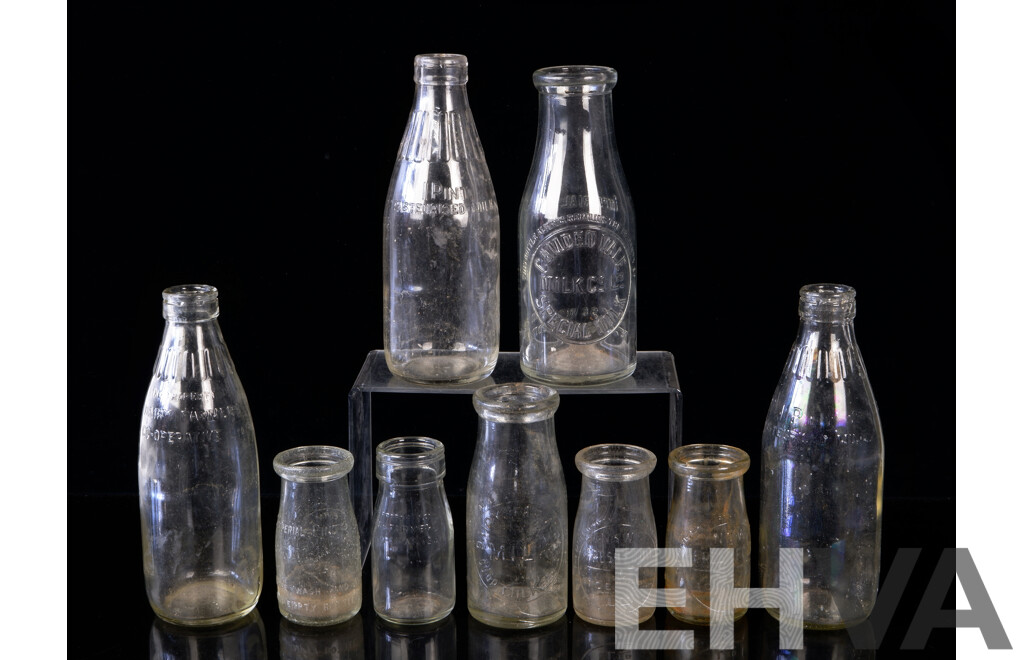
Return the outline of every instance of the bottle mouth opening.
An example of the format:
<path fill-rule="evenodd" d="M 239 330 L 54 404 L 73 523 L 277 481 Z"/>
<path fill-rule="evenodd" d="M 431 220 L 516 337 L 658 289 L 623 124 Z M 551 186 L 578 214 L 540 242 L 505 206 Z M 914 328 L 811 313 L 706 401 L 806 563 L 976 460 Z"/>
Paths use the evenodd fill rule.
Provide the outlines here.
<path fill-rule="evenodd" d="M 654 453 L 647 449 L 634 445 L 609 443 L 587 447 L 576 453 L 575 464 L 583 475 L 600 481 L 629 481 L 642 479 L 650 475 L 656 465 L 657 459 Z"/>
<path fill-rule="evenodd" d="M 587 65 L 548 66 L 537 70 L 533 73 L 533 83 L 541 93 L 567 95 L 592 94 L 607 93 L 611 91 L 617 82 L 617 71 L 611 67 Z"/>
<path fill-rule="evenodd" d="M 850 319 L 854 318 L 856 311 L 855 299 L 856 295 L 855 289 L 849 285 L 833 283 L 816 283 L 802 286 L 799 292 L 799 313 L 801 318 L 831 318 Z"/>
<path fill-rule="evenodd" d="M 314 483 L 332 481 L 346 476 L 351 470 L 354 464 L 354 457 L 350 452 L 340 447 L 317 445 L 296 447 L 279 453 L 274 457 L 273 466 L 276 473 L 284 479 L 295 482 Z"/>
<path fill-rule="evenodd" d="M 414 81 L 419 84 L 433 85 L 456 84 L 465 84 L 468 80 L 468 59 L 465 55 L 448 53 L 428 53 L 416 55 L 414 59 Z"/>
<path fill-rule="evenodd" d="M 410 469 L 432 471 L 434 480 L 443 477 L 445 472 L 444 444 L 438 440 L 422 436 L 403 436 L 388 439 L 377 445 L 376 453 L 378 478 L 387 481 L 395 481 L 399 471 Z"/>
<path fill-rule="evenodd" d="M 545 420 L 553 416 L 559 404 L 560 398 L 558 392 L 550 386 L 520 382 L 490 385 L 477 389 L 473 395 L 474 407 L 480 416 L 490 421 L 530 423 Z"/>
<path fill-rule="evenodd" d="M 719 480 L 735 478 L 741 476 L 750 468 L 750 456 L 743 450 L 733 446 L 716 444 L 692 444 L 676 448 L 669 455 L 669 467 L 677 475 L 693 478 Z"/>

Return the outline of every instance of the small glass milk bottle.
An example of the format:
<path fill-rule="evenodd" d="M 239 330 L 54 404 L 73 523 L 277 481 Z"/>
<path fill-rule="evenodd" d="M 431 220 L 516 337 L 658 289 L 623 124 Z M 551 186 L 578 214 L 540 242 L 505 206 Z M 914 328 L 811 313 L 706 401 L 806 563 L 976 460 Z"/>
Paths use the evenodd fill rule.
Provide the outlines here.
<path fill-rule="evenodd" d="M 362 580 L 358 526 L 350 497 L 347 476 L 353 466 L 354 458 L 347 450 L 330 446 L 303 446 L 281 452 L 274 459 L 274 470 L 281 478 L 281 497 L 275 537 L 278 605 L 283 617 L 295 623 L 310 626 L 326 626 L 344 622 L 359 612 L 362 602 Z"/>
<path fill-rule="evenodd" d="M 669 455 L 669 466 L 676 478 L 666 532 L 666 547 L 690 549 L 690 567 L 669 567 L 665 569 L 666 588 L 685 590 L 683 602 L 670 602 L 669 610 L 672 615 L 687 623 L 705 625 L 710 623 L 715 603 L 711 602 L 711 550 L 717 548 L 733 548 L 734 588 L 749 588 L 751 535 L 743 488 L 743 476 L 749 468 L 749 455 L 741 449 L 727 445 L 707 444 L 691 444 L 674 449 Z M 733 609 L 731 615 L 734 620 L 744 616 L 746 607 Z"/>
<path fill-rule="evenodd" d="M 379 487 L 371 549 L 373 597 L 375 612 L 384 620 L 399 624 L 427 624 L 441 620 L 451 612 L 455 603 L 455 565 L 453 520 L 444 488 L 445 462 L 443 443 L 426 437 L 398 437 L 381 442 L 375 451 Z"/>
<path fill-rule="evenodd" d="M 444 53 L 418 54 L 414 60 L 415 97 L 393 171 L 384 213 L 384 354 L 388 367 L 394 375 L 420 383 L 462 383 L 485 379 L 496 366 L 499 349 L 499 214 L 492 182 L 467 95 L 468 61 L 465 55 Z"/>
<path fill-rule="evenodd" d="M 479 417 L 479 432 L 471 466 L 466 498 L 467 588 L 468 610 L 473 617 L 486 624 L 502 628 L 535 628 L 558 620 L 567 610 L 568 553 L 569 539 L 566 484 L 555 437 L 554 415 L 560 401 L 557 391 L 547 386 L 523 383 L 509 383 L 482 387 L 473 394 L 473 403 Z"/>
<path fill-rule="evenodd" d="M 615 626 L 615 551 L 619 548 L 658 548 L 658 535 L 650 496 L 649 477 L 656 464 L 656 456 L 644 447 L 622 444 L 602 444 L 588 447 L 576 453 L 575 464 L 582 474 L 581 495 L 574 525 L 572 563 L 573 605 L 577 616 L 590 623 L 605 626 Z M 656 589 L 656 568 L 641 568 L 639 583 L 631 588 Z M 654 613 L 654 607 L 640 608 L 638 622 L 647 621 Z"/>
<path fill-rule="evenodd" d="M 634 208 L 618 154 L 612 112 L 612 90 L 619 76 L 613 68 L 598 66 L 555 66 L 535 71 L 532 78 L 540 99 L 537 139 L 533 160 L 519 210 L 520 353 L 522 370 L 528 377 L 553 384 L 585 385 L 611 381 L 631 375 L 637 359 L 637 271 Z"/>

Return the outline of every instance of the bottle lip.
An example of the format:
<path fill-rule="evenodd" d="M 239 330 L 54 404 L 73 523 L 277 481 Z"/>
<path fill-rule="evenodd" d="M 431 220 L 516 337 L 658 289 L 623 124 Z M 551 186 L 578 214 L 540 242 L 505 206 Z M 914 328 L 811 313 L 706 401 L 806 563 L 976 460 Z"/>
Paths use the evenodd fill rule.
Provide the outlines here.
<path fill-rule="evenodd" d="M 558 392 L 552 387 L 545 385 L 521 382 L 487 385 L 476 390 L 472 396 L 474 408 L 481 417 L 490 421 L 522 423 L 529 423 L 541 421 L 551 418 L 557 409 L 560 399 Z"/>
<path fill-rule="evenodd" d="M 310 445 L 292 448 L 278 453 L 273 460 L 273 467 L 276 473 L 285 480 L 302 483 L 316 483 L 336 480 L 348 475 L 354 464 L 354 457 L 349 451 L 339 447 L 322 445 Z"/>
<path fill-rule="evenodd" d="M 613 68 L 605 66 L 585 65 L 546 66 L 533 72 L 533 83 L 540 92 L 545 94 L 574 95 L 610 93 L 617 82 L 617 71 Z"/>
<path fill-rule="evenodd" d="M 468 80 L 468 59 L 465 55 L 450 53 L 427 53 L 414 56 L 414 81 L 419 84 L 426 85 L 440 85 L 465 84 Z"/>
<path fill-rule="evenodd" d="M 377 477 L 387 482 L 396 478 L 395 471 L 410 469 L 429 470 L 434 472 L 432 481 L 442 478 L 445 474 L 444 444 L 440 441 L 426 436 L 401 436 L 385 440 L 378 444 L 376 451 Z"/>
<path fill-rule="evenodd" d="M 852 286 L 836 283 L 815 283 L 802 286 L 799 291 L 799 306 L 798 311 L 800 318 L 812 320 L 846 320 L 853 319 L 856 314 L 856 291 Z"/>
<path fill-rule="evenodd" d="M 669 467 L 676 475 L 699 479 L 720 480 L 736 478 L 743 475 L 750 467 L 750 456 L 743 450 L 733 446 L 718 444 L 690 444 L 673 449 L 669 455 Z"/>
<path fill-rule="evenodd" d="M 633 481 L 648 477 L 655 467 L 657 459 L 653 452 L 645 448 L 629 444 L 607 443 L 587 447 L 579 451 L 575 457 L 575 465 L 584 476 L 600 481 Z"/>
<path fill-rule="evenodd" d="M 170 320 L 193 321 L 206 320 L 216 318 L 219 314 L 218 289 L 212 285 L 204 284 L 183 284 L 169 287 L 162 292 L 164 318 Z"/>

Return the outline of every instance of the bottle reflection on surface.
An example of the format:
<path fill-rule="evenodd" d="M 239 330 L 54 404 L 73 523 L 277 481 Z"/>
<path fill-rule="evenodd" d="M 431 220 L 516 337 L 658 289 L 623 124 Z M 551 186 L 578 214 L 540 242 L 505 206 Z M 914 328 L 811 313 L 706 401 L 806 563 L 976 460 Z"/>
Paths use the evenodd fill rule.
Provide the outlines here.
<path fill-rule="evenodd" d="M 363 621 L 361 616 L 358 612 L 355 616 L 340 624 L 324 627 L 305 626 L 294 623 L 282 617 L 280 621 L 279 640 L 281 660 L 361 660 L 365 657 Z"/>
<path fill-rule="evenodd" d="M 457 647 L 456 634 L 456 625 L 453 617 L 449 615 L 440 621 L 423 625 L 396 625 L 376 616 L 376 659 L 381 660 L 453 660 L 456 656 Z"/>
<path fill-rule="evenodd" d="M 470 617 L 468 621 L 468 657 L 474 660 L 552 660 L 569 658 L 568 637 L 568 619 L 564 615 L 555 621 L 545 626 L 531 629 L 508 629 L 492 627 Z"/>
<path fill-rule="evenodd" d="M 741 617 L 733 623 L 733 649 L 712 649 L 710 642 L 710 626 L 693 624 L 682 621 L 671 616 L 666 618 L 664 626 L 665 630 L 688 630 L 693 632 L 693 649 L 677 649 L 665 651 L 664 658 L 674 660 L 746 660 L 749 656 L 749 635 L 748 616 Z M 769 622 L 774 620 L 764 617 Z"/>
<path fill-rule="evenodd" d="M 774 619 L 766 617 L 762 624 L 761 658 L 768 660 L 870 660 L 876 657 L 873 630 L 868 621 L 848 629 L 821 630 L 803 629 L 803 647 L 799 649 L 780 649 L 778 623 Z"/>
<path fill-rule="evenodd" d="M 206 660 L 213 657 L 222 660 L 268 660 L 266 635 L 263 622 L 257 610 L 253 610 L 247 615 L 229 624 L 208 628 L 180 627 L 155 617 L 150 631 L 150 659 L 155 660 Z"/>
<path fill-rule="evenodd" d="M 572 660 L 654 660 L 658 657 L 656 650 L 638 649 L 617 649 L 615 645 L 615 627 L 594 625 L 577 616 L 572 623 L 573 651 Z M 640 630 L 658 630 L 657 615 L 656 615 L 639 624 Z"/>

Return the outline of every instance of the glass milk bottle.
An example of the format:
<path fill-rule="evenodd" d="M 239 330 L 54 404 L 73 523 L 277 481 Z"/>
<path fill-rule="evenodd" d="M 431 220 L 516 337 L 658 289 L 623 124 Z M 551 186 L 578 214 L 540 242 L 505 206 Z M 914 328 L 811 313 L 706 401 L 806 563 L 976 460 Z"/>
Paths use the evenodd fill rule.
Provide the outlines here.
<path fill-rule="evenodd" d="M 762 456 L 759 561 L 762 587 L 779 587 L 779 549 L 796 547 L 803 551 L 803 624 L 810 629 L 846 628 L 866 620 L 874 606 L 879 582 L 883 467 L 883 438 L 877 407 L 854 332 L 855 290 L 846 284 L 810 284 L 799 289 L 799 328 L 767 414 L 762 439 Z"/>
<path fill-rule="evenodd" d="M 330 446 L 301 446 L 278 453 L 273 462 L 274 471 L 281 477 L 281 495 L 275 540 L 278 605 L 283 618 L 298 624 L 309 626 L 329 626 L 346 621 L 358 613 L 362 603 L 362 579 L 358 525 L 349 493 L 348 476 L 355 459 L 347 450 Z"/>
<path fill-rule="evenodd" d="M 148 599 L 156 615 L 172 623 L 189 626 L 211 626 L 243 617 L 255 607 L 261 591 L 263 575 L 258 460 L 254 428 L 247 398 L 220 330 L 218 290 L 202 283 L 170 287 L 162 292 L 165 327 L 142 413 L 138 468 L 144 575 Z"/>
<path fill-rule="evenodd" d="M 554 415 L 559 403 L 559 395 L 552 387 L 523 383 L 509 383 L 482 387 L 473 394 L 473 403 L 479 417 L 478 438 L 471 466 L 466 499 L 467 594 L 469 614 L 483 623 L 502 628 L 535 628 L 556 621 L 566 612 L 569 538 L 566 485 L 555 437 Z"/>
<path fill-rule="evenodd" d="M 531 378 L 554 384 L 596 384 L 629 376 L 635 370 L 637 355 L 636 281 L 637 277 L 634 209 L 618 155 L 612 112 L 612 90 L 619 74 L 612 68 L 597 66 L 562 66 L 539 69 L 532 76 L 540 101 L 536 148 L 519 212 L 520 353 L 522 371 Z"/>
<path fill-rule="evenodd" d="M 380 618 L 398 624 L 427 624 L 441 620 L 451 612 L 455 603 L 455 565 L 453 520 L 444 488 L 445 463 L 444 446 L 440 441 L 425 437 L 398 437 L 381 442 L 376 449 L 376 468 L 379 486 L 372 540 L 371 559 L 374 609 Z"/>
<path fill-rule="evenodd" d="M 751 569 L 751 535 L 744 493 L 743 477 L 750 465 L 749 454 L 736 447 L 714 444 L 693 444 L 675 448 L 669 455 L 669 466 L 676 478 L 666 531 L 666 547 L 689 549 L 691 566 L 665 568 L 666 588 L 684 590 L 683 601 L 669 602 L 669 611 L 673 616 L 688 623 L 704 625 L 711 623 L 713 612 L 717 612 L 739 620 L 746 612 L 746 608 L 734 608 L 725 612 L 711 600 L 711 550 L 718 548 L 732 549 L 733 588 L 749 589 Z"/>
<path fill-rule="evenodd" d="M 603 444 L 588 447 L 576 453 L 575 462 L 582 475 L 581 494 L 574 525 L 572 560 L 573 604 L 576 615 L 590 623 L 605 626 L 615 626 L 615 551 L 619 548 L 658 548 L 658 535 L 650 496 L 649 477 L 656 464 L 656 456 L 643 447 L 623 444 Z M 627 585 L 632 589 L 656 589 L 656 568 L 640 568 L 638 585 Z M 654 613 L 654 607 L 639 608 L 638 622 L 647 621 Z"/>
<path fill-rule="evenodd" d="M 499 216 L 494 190 L 467 96 L 468 60 L 464 55 L 439 53 L 417 55 L 414 60 L 415 97 L 390 183 L 384 215 L 384 354 L 391 373 L 415 382 L 428 383 L 472 382 L 487 377 L 496 365 L 499 348 Z"/>

